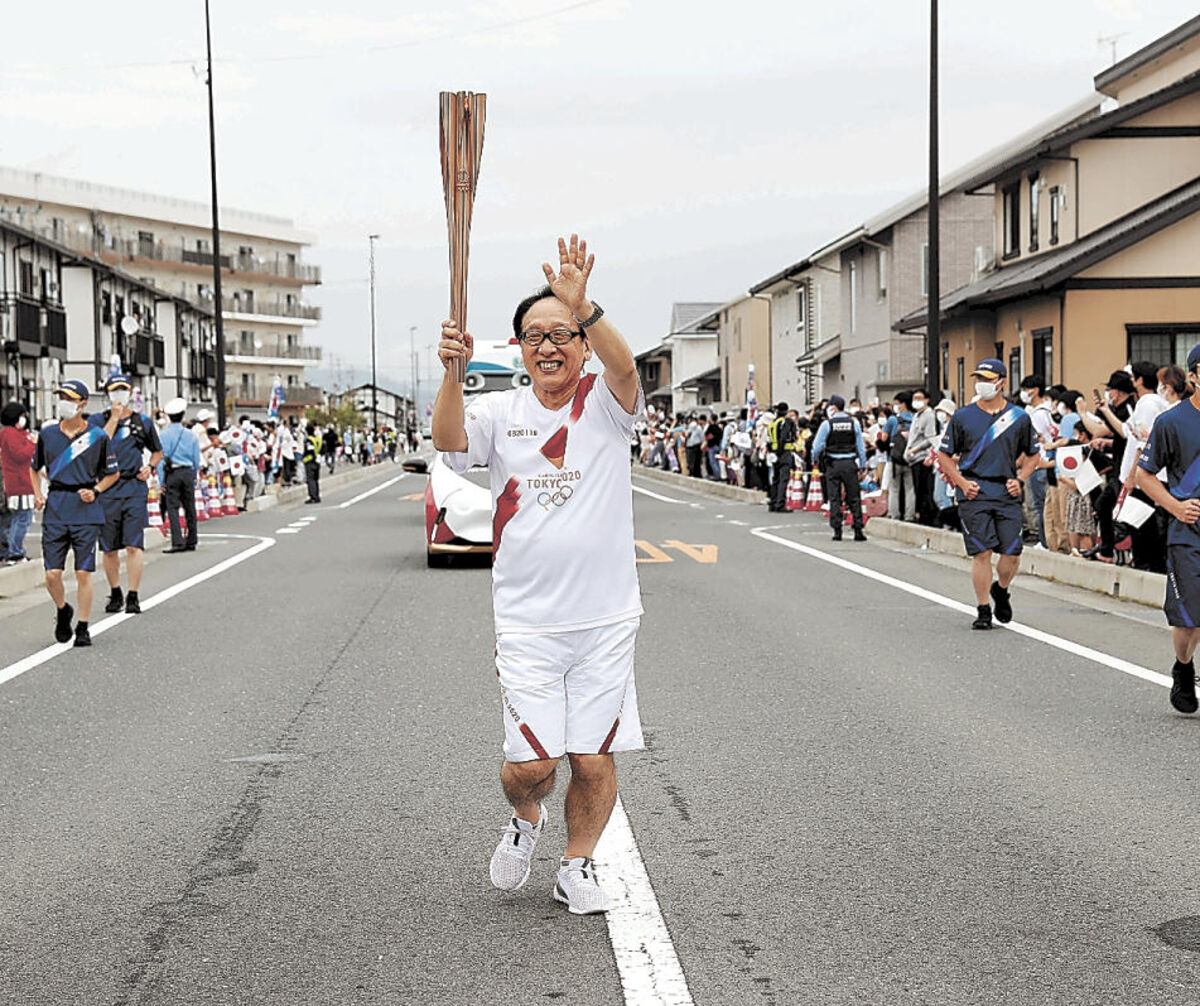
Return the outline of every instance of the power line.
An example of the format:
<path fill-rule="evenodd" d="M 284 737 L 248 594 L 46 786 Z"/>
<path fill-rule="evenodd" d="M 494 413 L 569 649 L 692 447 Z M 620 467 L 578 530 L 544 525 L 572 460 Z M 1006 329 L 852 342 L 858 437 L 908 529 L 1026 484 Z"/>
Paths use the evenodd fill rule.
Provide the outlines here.
<path fill-rule="evenodd" d="M 423 38 L 356 49 L 253 57 L 225 57 L 213 61 L 226 64 L 257 64 L 324 60 L 368 53 L 387 52 L 473 37 L 556 17 L 569 12 L 602 3 L 605 0 L 580 0 L 574 3 L 542 12 L 509 19 L 474 28 L 448 32 Z M 21 72 L 44 73 L 48 71 L 97 71 L 188 66 L 195 67 L 205 62 L 202 57 L 167 60 L 98 64 L 72 63 L 49 67 L 41 64 L 14 64 L 8 68 L 8 75 Z M 0 70 L 0 77 L 6 72 Z"/>

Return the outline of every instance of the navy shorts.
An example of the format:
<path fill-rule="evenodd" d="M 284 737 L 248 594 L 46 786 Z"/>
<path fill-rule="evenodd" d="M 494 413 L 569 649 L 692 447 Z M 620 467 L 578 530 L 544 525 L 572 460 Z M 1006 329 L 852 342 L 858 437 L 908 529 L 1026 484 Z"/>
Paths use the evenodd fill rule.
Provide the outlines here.
<path fill-rule="evenodd" d="M 95 570 L 95 549 L 101 526 L 96 524 L 66 524 L 55 522 L 44 522 L 42 529 L 42 547 L 45 570 L 64 570 L 68 550 L 74 549 L 74 570 L 91 572 Z"/>
<path fill-rule="evenodd" d="M 144 548 L 144 529 L 148 521 L 148 510 L 145 495 L 123 498 L 110 498 L 107 493 L 101 493 L 99 498 L 103 506 L 106 519 L 99 536 L 100 548 L 101 552 L 114 552 L 126 547 Z"/>
<path fill-rule="evenodd" d="M 1200 626 L 1200 547 L 1189 544 L 1167 544 L 1167 576 L 1164 609 L 1169 624 L 1174 627 L 1194 628 Z"/>
<path fill-rule="evenodd" d="M 1020 555 L 1023 547 L 1022 506 L 1020 499 L 1010 498 L 1002 500 L 978 497 L 974 500 L 964 500 L 958 503 L 958 512 L 962 527 L 967 554 L 972 556 L 987 551 L 995 551 L 1005 555 Z"/>

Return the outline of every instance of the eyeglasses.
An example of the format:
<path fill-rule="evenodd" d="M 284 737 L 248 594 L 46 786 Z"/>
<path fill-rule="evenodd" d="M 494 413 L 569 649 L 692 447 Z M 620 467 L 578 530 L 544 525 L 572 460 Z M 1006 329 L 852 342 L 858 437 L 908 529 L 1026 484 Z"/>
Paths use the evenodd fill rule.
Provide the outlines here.
<path fill-rule="evenodd" d="M 536 348 L 541 345 L 547 337 L 554 346 L 566 346 L 573 338 L 582 336 L 584 332 L 565 328 L 558 328 L 547 332 L 534 329 L 527 330 L 521 333 L 518 338 L 521 343 L 531 348 Z"/>

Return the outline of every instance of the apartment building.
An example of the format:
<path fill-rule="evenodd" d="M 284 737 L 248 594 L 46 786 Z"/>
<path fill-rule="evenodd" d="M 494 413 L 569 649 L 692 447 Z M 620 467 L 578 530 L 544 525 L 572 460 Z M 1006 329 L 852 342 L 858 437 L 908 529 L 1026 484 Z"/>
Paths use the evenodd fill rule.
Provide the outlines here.
<path fill-rule="evenodd" d="M 366 429 L 388 427 L 394 430 L 403 430 L 407 428 L 409 414 L 413 411 L 411 398 L 393 391 L 366 383 L 329 397 L 329 404 L 334 407 L 349 403 L 353 405 L 362 417 L 362 424 Z"/>
<path fill-rule="evenodd" d="M 305 338 L 320 321 L 320 309 L 305 302 L 304 287 L 320 283 L 320 269 L 302 261 L 303 250 L 313 239 L 285 218 L 222 208 L 221 214 L 222 305 L 213 304 L 212 278 L 211 215 L 210 205 L 0 167 L 0 219 L 59 246 L 120 271 L 153 292 L 137 303 L 142 315 L 156 299 L 222 311 L 225 340 L 226 404 L 230 412 L 265 415 L 276 376 L 285 384 L 285 415 L 323 401 L 323 392 L 305 384 L 305 368 L 318 365 L 322 353 Z M 166 340 L 163 365 L 182 392 L 191 377 L 180 374 L 182 356 L 194 348 L 179 339 L 173 361 Z M 89 361 L 73 360 L 74 366 L 93 368 L 92 382 L 100 380 L 110 361 L 96 356 Z M 123 347 L 122 365 L 136 368 L 137 344 Z M 118 292 L 109 294 L 113 312 L 137 318 L 134 312 L 117 304 Z"/>
<path fill-rule="evenodd" d="M 720 401 L 731 406 L 745 404 L 748 385 L 752 372 L 757 402 L 764 406 L 771 401 L 772 384 L 771 379 L 771 315 L 769 298 L 753 295 L 744 295 L 723 306 L 720 311 L 717 348 L 720 371 Z"/>
<path fill-rule="evenodd" d="M 4 354 L 0 375 L 0 401 L 23 400 L 39 422 L 53 416 L 53 390 L 63 379 L 81 378 L 94 390 L 89 409 L 103 407 L 100 386 L 115 356 L 121 360 L 147 403 L 159 403 L 181 394 L 197 406 L 215 401 L 215 320 L 211 309 L 168 295 L 113 266 L 0 218 L 0 348 Z"/>
<path fill-rule="evenodd" d="M 985 274 L 941 297 L 942 360 L 951 389 L 961 402 L 971 384 L 967 376 L 979 357 L 994 356 L 1006 360 L 1013 389 L 1027 373 L 1086 392 L 1103 384 L 1110 372 L 1130 361 L 1180 362 L 1200 339 L 1200 20 L 1198 16 L 1095 77 L 1096 98 L 1116 106 L 1081 121 L 1009 147 L 1004 157 L 967 183 L 988 198 L 996 249 Z M 899 321 L 900 331 L 924 330 L 928 311 L 921 309 Z"/>

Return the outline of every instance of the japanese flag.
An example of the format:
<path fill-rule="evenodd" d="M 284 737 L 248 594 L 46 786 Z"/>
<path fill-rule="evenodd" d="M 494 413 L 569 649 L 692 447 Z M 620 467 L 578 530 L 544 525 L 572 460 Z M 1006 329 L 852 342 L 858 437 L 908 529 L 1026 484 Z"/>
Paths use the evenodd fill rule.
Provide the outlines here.
<path fill-rule="evenodd" d="M 1072 479 L 1076 477 L 1083 462 L 1083 445 L 1060 447 L 1056 453 L 1056 472 L 1058 476 Z"/>

